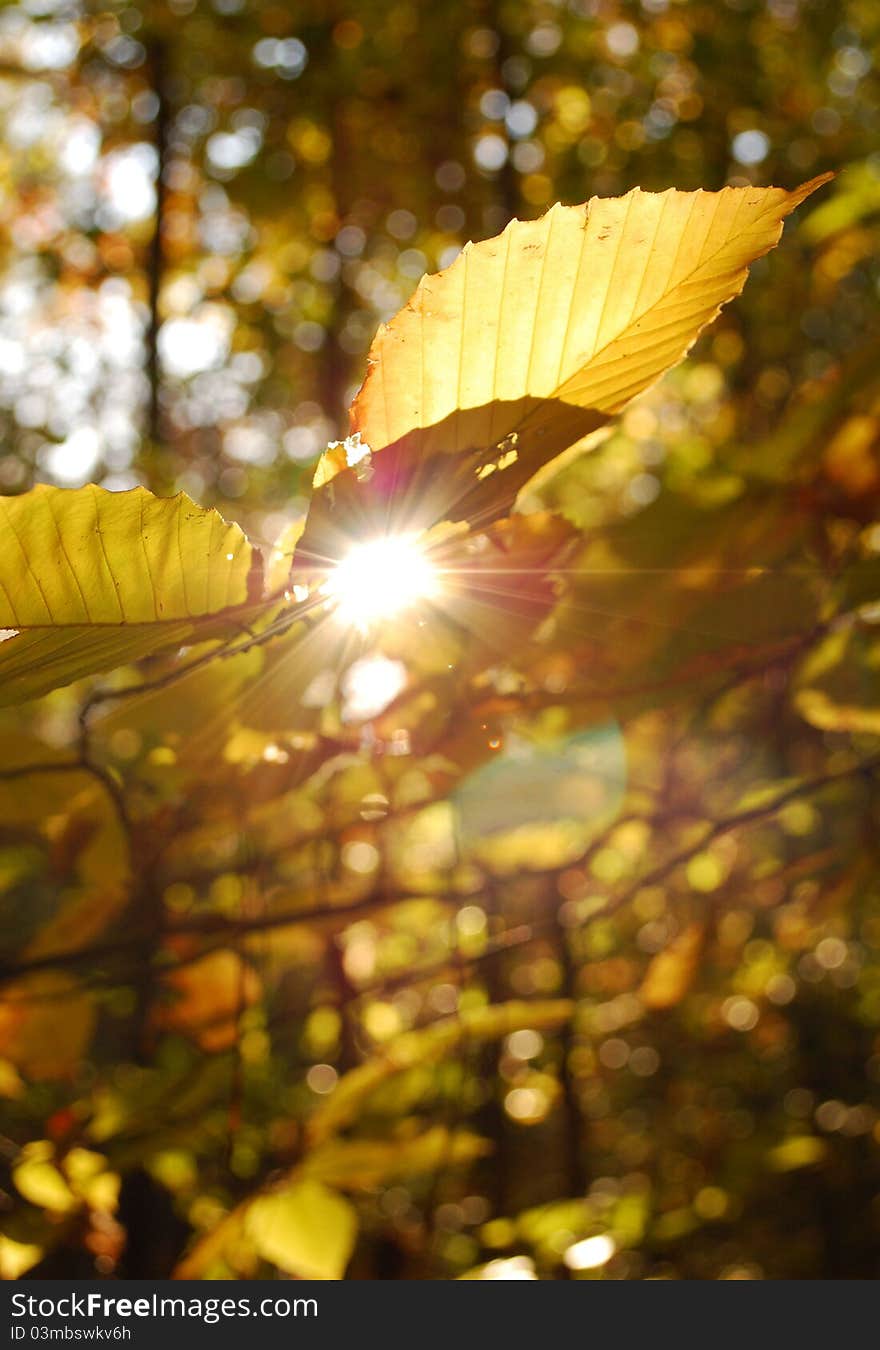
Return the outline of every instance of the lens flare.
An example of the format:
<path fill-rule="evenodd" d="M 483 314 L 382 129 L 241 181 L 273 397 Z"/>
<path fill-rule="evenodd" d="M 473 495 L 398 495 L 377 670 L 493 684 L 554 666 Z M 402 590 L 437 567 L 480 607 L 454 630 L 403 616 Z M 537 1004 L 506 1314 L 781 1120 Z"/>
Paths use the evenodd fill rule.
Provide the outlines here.
<path fill-rule="evenodd" d="M 611 1234 L 599 1234 L 574 1243 L 566 1249 L 563 1259 L 569 1269 L 578 1271 L 597 1268 L 607 1263 L 617 1251 L 617 1245 Z"/>
<path fill-rule="evenodd" d="M 336 567 L 325 585 L 325 592 L 335 603 L 337 616 L 342 622 L 361 627 L 367 627 L 378 620 L 391 617 L 436 593 L 436 579 L 434 571 L 414 536 L 387 536 L 355 546 Z"/>
<path fill-rule="evenodd" d="M 342 681 L 342 689 L 344 697 L 342 716 L 344 722 L 359 721 L 376 717 L 390 704 L 405 687 L 407 680 L 406 669 L 403 663 L 376 654 L 364 657 L 349 667 Z"/>

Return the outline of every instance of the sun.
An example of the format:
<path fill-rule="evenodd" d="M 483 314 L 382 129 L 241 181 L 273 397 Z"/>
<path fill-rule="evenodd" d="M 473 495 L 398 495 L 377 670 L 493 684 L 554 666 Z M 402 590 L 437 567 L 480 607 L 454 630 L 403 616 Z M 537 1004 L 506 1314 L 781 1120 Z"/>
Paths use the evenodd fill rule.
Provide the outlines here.
<path fill-rule="evenodd" d="M 367 627 L 379 620 L 390 618 L 420 601 L 429 599 L 437 593 L 437 581 L 435 572 L 414 534 L 381 537 L 354 546 L 335 567 L 324 588 L 325 594 L 335 602 L 335 613 L 342 622 L 359 627 Z"/>

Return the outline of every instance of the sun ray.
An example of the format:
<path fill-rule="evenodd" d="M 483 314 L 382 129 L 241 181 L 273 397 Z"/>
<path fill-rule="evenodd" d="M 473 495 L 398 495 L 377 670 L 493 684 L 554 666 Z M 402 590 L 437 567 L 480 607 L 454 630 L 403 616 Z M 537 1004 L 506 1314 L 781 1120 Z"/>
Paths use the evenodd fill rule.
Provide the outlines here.
<path fill-rule="evenodd" d="M 336 616 L 345 624 L 365 629 L 378 620 L 393 617 L 421 600 L 431 599 L 437 592 L 437 574 L 415 536 L 389 535 L 379 537 L 353 547 L 335 567 L 322 587 L 322 593 L 334 603 Z"/>

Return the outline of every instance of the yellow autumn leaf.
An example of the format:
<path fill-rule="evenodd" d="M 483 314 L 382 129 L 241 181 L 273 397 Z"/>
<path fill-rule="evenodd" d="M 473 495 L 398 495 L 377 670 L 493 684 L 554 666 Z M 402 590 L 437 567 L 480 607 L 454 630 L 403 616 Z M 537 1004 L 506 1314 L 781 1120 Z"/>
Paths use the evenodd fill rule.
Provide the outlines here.
<path fill-rule="evenodd" d="M 17 1280 L 41 1259 L 44 1249 L 38 1245 L 18 1242 L 6 1235 L 0 1234 L 0 1280 Z"/>
<path fill-rule="evenodd" d="M 296 1278 L 338 1280 L 343 1277 L 354 1246 L 358 1226 L 356 1212 L 351 1204 L 335 1191 L 312 1179 L 304 1178 L 260 1196 L 249 1205 L 245 1219 L 245 1233 L 253 1242 L 260 1256 Z"/>
<path fill-rule="evenodd" d="M 335 452 L 317 468 L 313 505 L 299 552 L 301 558 L 338 557 L 340 544 L 371 519 L 396 528 L 423 529 L 442 519 L 485 521 L 506 514 L 517 492 L 544 463 L 599 427 L 685 355 L 701 330 L 744 285 L 749 264 L 779 242 L 784 218 L 831 176 L 826 174 L 790 192 L 778 188 L 730 187 L 718 192 L 644 192 L 567 207 L 558 204 L 537 221 L 512 221 L 500 236 L 467 247 L 446 271 L 423 278 L 409 303 L 379 331 L 370 350 L 367 376 L 351 410 L 352 433 L 360 451 L 356 464 Z M 365 445 L 373 452 L 369 463 L 361 456 Z"/>
<path fill-rule="evenodd" d="M 643 1005 L 652 1010 L 668 1009 L 678 1004 L 691 988 L 698 971 L 704 947 L 705 927 L 702 923 L 694 922 L 685 927 L 670 943 L 651 960 L 639 990 L 639 996 Z"/>
<path fill-rule="evenodd" d="M 252 591 L 253 550 L 239 527 L 224 521 L 217 512 L 197 506 L 181 493 L 173 499 L 158 499 L 142 488 L 116 494 L 91 485 L 71 491 L 42 485 L 20 496 L 0 499 L 0 629 L 8 634 L 0 644 L 0 705 L 29 699 L 88 675 L 209 634 L 220 616 L 245 605 Z"/>
<path fill-rule="evenodd" d="M 55 1162 L 53 1145 L 47 1140 L 37 1140 L 24 1145 L 12 1168 L 12 1176 L 16 1190 L 32 1204 L 58 1214 L 68 1213 L 77 1206 L 77 1199 Z"/>
<path fill-rule="evenodd" d="M 536 222 L 511 221 L 501 236 L 467 248 L 443 274 L 424 277 L 412 301 L 377 336 L 370 353 L 368 375 L 353 405 L 353 427 L 375 452 L 417 427 L 430 430 L 454 412 L 475 411 L 475 417 L 458 421 L 444 452 L 461 451 L 467 442 L 491 446 L 522 427 L 523 399 L 555 400 L 612 415 L 685 353 L 700 330 L 744 285 L 749 264 L 778 243 L 784 217 L 831 176 L 825 174 L 790 193 L 778 188 L 726 188 L 719 192 L 644 192 L 636 187 L 622 198 L 594 199 L 582 206 L 555 206 Z"/>

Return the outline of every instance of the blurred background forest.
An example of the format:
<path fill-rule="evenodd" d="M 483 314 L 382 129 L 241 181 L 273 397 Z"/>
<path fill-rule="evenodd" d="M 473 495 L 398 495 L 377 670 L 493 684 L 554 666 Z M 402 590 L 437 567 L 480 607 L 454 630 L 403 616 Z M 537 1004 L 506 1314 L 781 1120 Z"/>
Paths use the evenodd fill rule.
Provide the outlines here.
<path fill-rule="evenodd" d="M 470 620 L 383 633 L 378 650 L 349 652 L 335 665 L 265 646 L 166 686 L 163 661 L 0 713 L 0 1099 L 0 1271 L 6 1277 L 321 1276 L 357 1278 L 867 1278 L 880 1274 L 880 887 L 877 880 L 880 620 L 880 268 L 880 9 L 870 0 L 297 0 L 156 0 L 152 3 L 29 0 L 0 9 L 0 493 L 15 494 L 38 482 L 188 492 L 270 547 L 306 509 L 315 460 L 341 434 L 375 328 L 465 244 L 562 202 L 650 189 L 796 183 L 830 169 L 838 179 L 807 204 L 686 362 L 625 413 L 609 441 L 542 477 L 521 505 L 576 531 L 579 554 L 554 583 L 552 529 L 517 542 L 535 584 L 507 583 Z M 52 771 L 88 736 L 80 769 Z"/>

